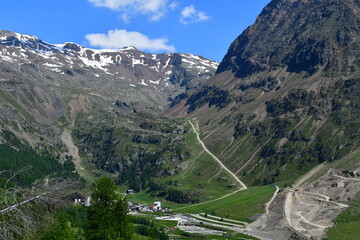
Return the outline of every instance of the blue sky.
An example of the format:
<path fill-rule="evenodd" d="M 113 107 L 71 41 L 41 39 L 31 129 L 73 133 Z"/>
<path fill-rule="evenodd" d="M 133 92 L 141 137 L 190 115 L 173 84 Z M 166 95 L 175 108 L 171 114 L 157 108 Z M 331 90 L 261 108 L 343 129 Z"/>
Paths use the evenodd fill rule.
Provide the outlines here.
<path fill-rule="evenodd" d="M 47 42 L 52 43 L 74 42 L 92 48 L 120 48 L 126 45 L 133 45 L 142 51 L 155 53 L 172 51 L 184 53 L 191 53 L 204 56 L 215 60 L 221 61 L 232 41 L 248 26 L 253 23 L 263 8 L 271 0 L 259 0 L 253 1 L 241 0 L 107 0 L 13 0 L 1 2 L 2 13 L 0 15 L 0 29 L 12 31 L 36 36 Z"/>

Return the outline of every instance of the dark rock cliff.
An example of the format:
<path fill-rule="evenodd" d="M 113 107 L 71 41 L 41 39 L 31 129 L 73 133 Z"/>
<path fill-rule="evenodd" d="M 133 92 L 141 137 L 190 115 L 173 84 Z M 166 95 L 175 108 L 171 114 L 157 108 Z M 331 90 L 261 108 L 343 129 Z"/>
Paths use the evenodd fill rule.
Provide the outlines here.
<path fill-rule="evenodd" d="M 360 67 L 359 55 L 360 51 L 360 42 L 358 38 L 360 31 L 360 12 L 359 1 L 349 0 L 318 0 L 314 1 L 304 0 L 274 0 L 266 6 L 253 25 L 246 29 L 232 44 L 216 72 L 219 73 L 230 70 L 240 79 L 262 71 L 286 67 L 289 72 L 299 73 L 304 71 L 311 75 L 320 69 L 335 72 L 359 71 Z"/>

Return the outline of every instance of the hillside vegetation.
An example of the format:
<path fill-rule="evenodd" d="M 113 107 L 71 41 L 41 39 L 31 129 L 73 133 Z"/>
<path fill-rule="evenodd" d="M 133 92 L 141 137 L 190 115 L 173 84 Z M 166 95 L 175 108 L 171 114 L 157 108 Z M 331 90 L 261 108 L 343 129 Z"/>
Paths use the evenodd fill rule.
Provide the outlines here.
<path fill-rule="evenodd" d="M 71 178 L 81 180 L 77 173 L 75 173 L 75 166 L 69 157 L 62 165 L 57 158 L 51 155 L 44 154 L 40 154 L 32 149 L 31 147 L 23 143 L 14 135 L 8 131 L 3 131 L 2 134 L 6 142 L 0 145 L 0 187 L 2 187 L 9 179 L 11 184 L 22 186 L 27 186 L 39 179 L 42 179 L 46 177 L 56 177 Z"/>
<path fill-rule="evenodd" d="M 234 194 L 229 196 L 222 199 L 195 205 L 191 206 L 182 205 L 174 206 L 174 212 L 199 213 L 204 213 L 219 216 L 217 217 L 228 218 L 233 219 L 241 221 L 250 222 L 253 220 L 255 215 L 259 214 L 264 213 L 264 204 L 269 201 L 275 189 L 273 186 L 265 186 L 261 187 L 256 187 L 240 191 Z"/>
<path fill-rule="evenodd" d="M 313 1 L 295 1 L 273 0 L 266 6 L 253 25 L 249 27 L 233 42 L 218 69 L 217 74 L 197 89 L 188 91 L 180 96 L 181 103 L 168 110 L 171 115 L 196 117 L 200 122 L 201 136 L 208 148 L 224 161 L 226 165 L 249 185 L 264 185 L 276 182 L 291 185 L 294 180 L 321 162 L 333 162 L 358 149 L 360 136 L 359 127 L 359 97 L 360 47 L 359 37 L 360 32 L 359 5 L 351 1 L 342 0 L 329 2 L 325 0 Z"/>
<path fill-rule="evenodd" d="M 357 239 L 360 235 L 360 194 L 358 194 L 358 197 L 352 201 L 350 207 L 340 214 L 338 216 L 335 220 L 335 226 L 328 231 L 327 234 L 329 240 L 344 239 L 344 240 Z"/>
<path fill-rule="evenodd" d="M 95 165 L 94 176 L 108 172 L 117 178 L 117 183 L 137 191 L 147 190 L 150 196 L 165 199 L 179 203 L 197 202 L 223 195 L 237 189 L 237 185 L 233 182 L 231 177 L 213 160 L 211 156 L 204 152 L 197 140 L 195 134 L 188 123 L 181 119 L 170 119 L 164 116 L 156 116 L 145 113 L 123 113 L 130 110 L 121 108 L 113 113 L 85 116 L 79 118 L 73 133 L 85 161 Z M 123 121 L 118 121 L 113 117 L 117 115 L 122 117 Z M 204 168 L 204 166 L 211 166 L 211 168 Z"/>

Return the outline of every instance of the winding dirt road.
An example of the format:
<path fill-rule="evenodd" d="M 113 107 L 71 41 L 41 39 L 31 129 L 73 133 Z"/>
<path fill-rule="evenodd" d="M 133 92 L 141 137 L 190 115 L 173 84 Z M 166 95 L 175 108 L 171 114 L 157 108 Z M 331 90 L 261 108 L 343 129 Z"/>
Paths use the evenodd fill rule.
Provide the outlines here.
<path fill-rule="evenodd" d="M 302 231 L 305 229 L 298 228 L 292 221 L 293 204 L 293 196 L 294 192 L 293 191 L 289 191 L 286 195 L 284 205 L 284 215 L 290 227 L 296 232 L 302 236 L 303 236 Z M 297 188 L 317 172 L 325 165 L 323 164 L 319 164 L 321 165 L 316 166 L 293 184 L 293 189 Z M 299 214 L 300 219 L 305 219 L 307 223 L 311 223 L 310 222 L 306 220 L 303 216 Z"/>
<path fill-rule="evenodd" d="M 266 203 L 265 208 L 265 214 L 268 215 L 269 213 L 269 208 L 272 203 L 277 195 L 280 189 L 277 185 L 276 187 L 276 190 L 273 195 L 271 199 Z"/>
<path fill-rule="evenodd" d="M 191 207 L 197 206 L 208 203 L 220 200 L 235 194 L 239 192 L 240 191 L 247 189 L 246 185 L 233 173 L 213 154 L 209 151 L 201 140 L 199 136 L 199 134 L 192 122 L 189 119 L 189 123 L 191 124 L 193 130 L 197 135 L 197 139 L 198 141 L 201 145 L 204 150 L 205 151 L 211 156 L 212 156 L 215 161 L 218 162 L 222 169 L 229 173 L 242 188 L 218 198 L 211 200 L 195 204 L 189 205 L 191 206 L 186 206 L 174 209 L 175 210 L 179 210 Z"/>
<path fill-rule="evenodd" d="M 239 192 L 240 191 L 245 190 L 243 189 L 239 189 L 235 191 L 231 193 L 230 193 L 218 198 L 211 200 L 195 204 L 191 204 L 191 205 L 177 208 L 173 209 L 175 210 L 179 210 L 191 207 L 197 206 L 208 203 L 220 200 L 235 194 Z"/>
<path fill-rule="evenodd" d="M 299 187 L 305 182 L 309 179 L 322 168 L 324 167 L 324 164 L 320 164 L 314 168 L 302 177 L 294 184 L 292 189 L 287 192 L 284 207 L 284 214 L 287 221 L 290 227 L 296 232 L 303 236 L 304 235 L 309 238 L 322 236 L 325 230 L 333 226 L 331 223 L 318 222 L 314 221 L 314 211 L 325 208 L 320 204 L 325 203 L 329 206 L 329 204 L 336 205 L 336 208 L 347 208 L 348 205 L 337 202 L 331 200 L 330 201 L 331 197 L 317 192 L 311 192 Z M 318 203 L 315 203 L 299 200 L 304 197 L 318 201 Z M 302 223 L 312 226 L 304 229 L 304 225 Z"/>
<path fill-rule="evenodd" d="M 189 122 L 191 125 L 194 132 L 196 133 L 198 142 L 200 143 L 202 147 L 205 151 L 206 152 L 215 160 L 216 160 L 221 167 L 222 168 L 229 174 L 233 177 L 235 181 L 239 183 L 241 185 L 242 189 L 247 189 L 246 185 L 232 172 L 212 153 L 209 151 L 203 142 L 200 138 L 199 134 L 195 127 L 193 123 L 189 120 Z"/>
<path fill-rule="evenodd" d="M 292 187 L 295 188 L 297 188 L 311 177 L 321 169 L 324 167 L 325 163 L 321 163 L 323 164 L 320 164 L 315 167 L 308 172 L 294 183 Z"/>

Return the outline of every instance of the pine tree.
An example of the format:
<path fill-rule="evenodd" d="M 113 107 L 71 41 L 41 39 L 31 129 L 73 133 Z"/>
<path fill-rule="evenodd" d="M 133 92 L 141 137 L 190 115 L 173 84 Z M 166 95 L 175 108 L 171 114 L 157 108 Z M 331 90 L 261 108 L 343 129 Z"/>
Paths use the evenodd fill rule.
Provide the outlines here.
<path fill-rule="evenodd" d="M 126 200 L 117 194 L 115 184 L 110 177 L 102 177 L 96 181 L 96 186 L 94 194 L 92 195 L 91 204 L 87 211 L 87 224 L 85 231 L 87 239 L 92 240 L 126 240 L 131 239 L 132 231 L 132 227 L 129 220 Z"/>

